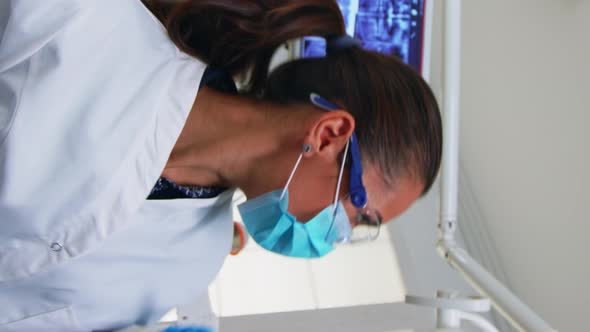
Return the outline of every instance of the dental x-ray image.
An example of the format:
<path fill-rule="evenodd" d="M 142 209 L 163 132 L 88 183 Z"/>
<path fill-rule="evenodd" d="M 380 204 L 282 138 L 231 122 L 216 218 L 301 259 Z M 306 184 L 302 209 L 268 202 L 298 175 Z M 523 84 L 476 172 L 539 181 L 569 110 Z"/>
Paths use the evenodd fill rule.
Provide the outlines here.
<path fill-rule="evenodd" d="M 421 69 L 422 52 L 423 44 L 424 16 L 425 0 L 338 0 L 346 25 L 347 33 L 354 36 L 362 41 L 364 48 L 388 54 L 396 55 L 420 72 Z M 325 55 L 325 39 L 316 37 L 306 37 L 303 41 L 302 57 L 316 57 Z"/>

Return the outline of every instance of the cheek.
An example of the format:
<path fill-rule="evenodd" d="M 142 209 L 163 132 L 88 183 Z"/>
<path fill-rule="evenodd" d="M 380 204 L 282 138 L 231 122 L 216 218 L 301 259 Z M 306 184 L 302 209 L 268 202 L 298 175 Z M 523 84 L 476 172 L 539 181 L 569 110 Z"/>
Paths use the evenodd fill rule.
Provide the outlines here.
<path fill-rule="evenodd" d="M 329 192 L 325 187 L 312 183 L 302 183 L 289 188 L 289 212 L 296 217 L 299 222 L 307 222 L 325 208 L 332 203 Z"/>
<path fill-rule="evenodd" d="M 289 212 L 295 216 L 297 220 L 304 223 L 308 221 L 328 206 L 333 202 L 337 179 L 336 177 L 328 176 L 321 177 L 308 173 L 301 172 L 300 175 L 296 174 L 289 188 Z"/>

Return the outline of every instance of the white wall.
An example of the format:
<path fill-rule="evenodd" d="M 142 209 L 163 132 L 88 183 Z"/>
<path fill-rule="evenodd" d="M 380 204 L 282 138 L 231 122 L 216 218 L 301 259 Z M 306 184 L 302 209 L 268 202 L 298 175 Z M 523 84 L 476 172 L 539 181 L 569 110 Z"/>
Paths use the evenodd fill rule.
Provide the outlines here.
<path fill-rule="evenodd" d="M 581 210 L 590 203 L 590 195 L 584 188 L 590 188 L 590 178 L 585 171 L 590 168 L 590 134 L 585 129 L 590 119 L 589 87 L 590 67 L 585 61 L 590 58 L 590 44 L 586 35 L 590 30 L 590 2 L 546 0 L 497 1 L 465 0 L 463 4 L 462 111 L 461 153 L 464 173 L 472 187 L 472 197 L 462 200 L 463 204 L 476 202 L 497 247 L 501 264 L 507 274 L 510 288 L 561 332 L 588 331 L 582 320 L 590 309 L 590 260 L 585 253 L 590 251 L 584 239 L 590 234 L 590 219 Z M 390 227 L 390 234 L 394 241 L 408 292 L 428 293 L 437 288 L 464 288 L 462 284 L 435 255 L 432 246 L 434 242 L 437 204 L 435 199 L 427 198 Z M 222 331 L 232 331 L 255 326 L 257 331 L 272 331 L 279 321 L 288 325 L 296 322 L 310 331 L 329 331 L 335 329 L 315 324 L 337 317 L 342 321 L 361 312 L 363 307 L 322 311 L 229 318 L 221 319 Z M 433 88 L 440 93 L 440 55 L 435 44 L 433 59 Z M 377 317 L 400 310 L 380 305 L 370 309 Z M 388 325 L 369 323 L 380 319 L 363 321 L 365 329 L 377 331 Z M 434 43 L 442 37 L 440 24 L 435 24 Z M 424 312 L 420 316 L 429 320 L 433 318 Z M 459 220 L 460 227 L 469 220 Z"/>
<path fill-rule="evenodd" d="M 463 21 L 461 154 L 465 172 L 499 252 L 499 258 L 507 274 L 510 286 L 522 299 L 560 331 L 587 331 L 590 308 L 590 221 L 586 209 L 590 204 L 590 100 L 590 37 L 590 1 L 557 1 L 553 0 L 487 1 L 463 1 Z"/>

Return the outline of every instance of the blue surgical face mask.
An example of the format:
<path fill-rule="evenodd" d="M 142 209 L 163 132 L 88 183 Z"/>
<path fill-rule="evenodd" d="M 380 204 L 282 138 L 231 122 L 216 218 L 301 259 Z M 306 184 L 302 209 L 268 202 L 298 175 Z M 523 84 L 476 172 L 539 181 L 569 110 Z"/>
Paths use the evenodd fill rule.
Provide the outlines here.
<path fill-rule="evenodd" d="M 263 195 L 243 203 L 238 206 L 244 225 L 251 236 L 259 245 L 268 250 L 285 256 L 307 258 L 312 258 L 324 256 L 334 249 L 334 244 L 346 240 L 350 237 L 352 230 L 347 214 L 338 198 L 345 160 L 349 144 L 347 142 L 336 188 L 334 203 L 324 209 L 306 223 L 299 222 L 296 217 L 288 212 L 288 186 L 304 154 L 300 155 L 284 188 Z"/>

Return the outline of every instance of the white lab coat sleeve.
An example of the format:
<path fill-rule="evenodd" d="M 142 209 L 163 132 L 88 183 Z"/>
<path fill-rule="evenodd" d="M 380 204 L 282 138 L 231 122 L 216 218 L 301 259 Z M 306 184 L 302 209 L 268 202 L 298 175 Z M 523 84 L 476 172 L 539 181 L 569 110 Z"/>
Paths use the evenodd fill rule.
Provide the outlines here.
<path fill-rule="evenodd" d="M 230 251 L 233 234 L 232 205 L 233 190 L 229 189 L 215 198 L 199 199 L 145 200 L 129 225 L 106 239 L 101 245 L 83 256 L 64 264 L 18 281 L 0 282 L 0 331 L 4 332 L 16 325 L 15 331 L 39 331 L 48 326 L 47 331 L 75 331 L 81 322 L 85 331 L 100 331 L 117 329 L 132 325 L 154 325 L 170 308 L 179 307 L 179 314 L 188 317 L 182 322 L 195 326 L 216 326 L 216 316 L 209 312 L 207 302 L 193 303 L 202 296 L 206 296 L 208 287 Z"/>
<path fill-rule="evenodd" d="M 73 19 L 87 0 L 54 0 L 50 1 L 28 0 L 1 0 L 0 5 L 0 31 L 1 35 L 0 50 L 0 73 L 6 70 L 28 58 L 47 43 Z"/>

